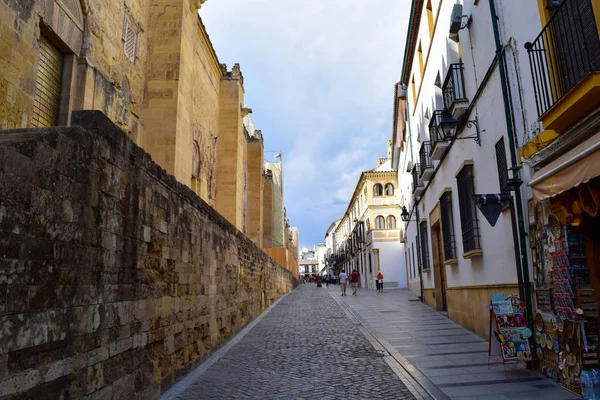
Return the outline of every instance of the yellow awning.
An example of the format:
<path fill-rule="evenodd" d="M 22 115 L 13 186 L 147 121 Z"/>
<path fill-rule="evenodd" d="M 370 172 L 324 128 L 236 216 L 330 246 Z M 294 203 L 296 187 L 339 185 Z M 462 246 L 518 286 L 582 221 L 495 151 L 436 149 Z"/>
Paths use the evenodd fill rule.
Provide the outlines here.
<path fill-rule="evenodd" d="M 529 185 L 533 190 L 533 194 L 536 199 L 541 200 L 552 197 L 600 175 L 600 132 L 594 135 L 541 169 L 535 173 Z"/>

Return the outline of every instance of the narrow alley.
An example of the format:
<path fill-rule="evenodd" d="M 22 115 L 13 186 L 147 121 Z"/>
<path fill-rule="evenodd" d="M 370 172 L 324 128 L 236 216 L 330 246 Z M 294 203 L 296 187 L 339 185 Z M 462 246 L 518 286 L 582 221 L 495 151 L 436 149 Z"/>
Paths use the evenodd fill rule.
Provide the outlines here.
<path fill-rule="evenodd" d="M 215 362 L 207 368 L 203 364 L 164 395 L 162 399 L 321 399 L 414 399 L 414 395 L 407 389 L 407 385 L 418 395 L 418 385 L 411 387 L 411 383 L 399 379 L 384 354 L 383 349 L 378 350 L 364 333 L 362 326 L 331 296 L 334 286 L 330 286 L 331 291 L 309 284 L 300 286 L 275 304 L 225 346 L 226 353 L 216 360 L 208 360 L 205 364 Z"/>
<path fill-rule="evenodd" d="M 381 294 L 371 290 L 360 290 L 358 296 L 340 297 L 338 285 L 320 288 L 312 283 L 300 286 L 277 302 L 197 368 L 162 396 L 162 400 L 223 399 L 459 399 L 512 399 L 539 398 L 555 400 L 579 398 L 535 372 L 522 368 L 505 367 L 494 359 L 488 360 L 487 342 L 424 304 L 406 290 L 389 290 Z"/>

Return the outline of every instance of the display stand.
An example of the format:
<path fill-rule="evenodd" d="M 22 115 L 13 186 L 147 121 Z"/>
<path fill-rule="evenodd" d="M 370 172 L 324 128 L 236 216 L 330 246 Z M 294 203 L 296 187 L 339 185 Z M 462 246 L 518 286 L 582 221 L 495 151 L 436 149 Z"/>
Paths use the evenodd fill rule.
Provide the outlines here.
<path fill-rule="evenodd" d="M 506 364 L 523 364 L 525 367 L 532 359 L 531 348 L 529 342 L 532 332 L 527 326 L 523 303 L 516 294 L 504 298 L 504 294 L 492 294 L 490 305 L 490 318 L 488 344 L 488 368 L 495 364 L 501 360 L 504 366 L 506 372 Z M 496 356 L 492 354 L 492 341 L 497 341 L 500 346 L 500 355 Z"/>

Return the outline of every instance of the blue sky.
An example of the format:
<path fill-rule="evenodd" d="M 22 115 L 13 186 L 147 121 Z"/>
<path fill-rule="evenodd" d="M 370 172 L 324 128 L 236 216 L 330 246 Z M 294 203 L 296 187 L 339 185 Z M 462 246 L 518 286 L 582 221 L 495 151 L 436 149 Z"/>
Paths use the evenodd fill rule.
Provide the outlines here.
<path fill-rule="evenodd" d="M 262 130 L 266 150 L 283 152 L 284 170 L 285 202 L 291 225 L 299 227 L 301 247 L 309 247 L 323 241 L 325 231 L 332 221 L 343 216 L 361 171 L 375 167 L 377 158 L 385 156 L 385 143 L 391 136 L 393 96 L 393 86 L 400 78 L 403 52 L 410 9 L 410 0 L 322 0 L 302 2 L 287 0 L 207 0 L 202 7 L 200 13 L 221 62 L 230 66 L 239 62 L 244 76 L 246 106 L 252 108 L 256 128 Z M 274 153 L 266 153 L 267 159 L 273 160 Z"/>

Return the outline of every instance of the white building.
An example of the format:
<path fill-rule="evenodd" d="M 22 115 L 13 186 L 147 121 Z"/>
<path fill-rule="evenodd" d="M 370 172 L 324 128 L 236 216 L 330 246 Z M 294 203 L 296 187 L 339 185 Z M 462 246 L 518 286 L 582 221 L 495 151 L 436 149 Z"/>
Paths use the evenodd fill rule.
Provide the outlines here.
<path fill-rule="evenodd" d="M 483 217 L 471 196 L 475 194 L 500 193 L 513 173 L 509 168 L 518 167 L 514 154 L 519 141 L 530 136 L 537 120 L 527 53 L 522 46 L 537 36 L 541 28 L 537 1 L 514 2 L 498 1 L 467 1 L 413 0 L 401 79 L 395 89 L 393 167 L 397 169 L 401 204 L 406 207 L 411 220 L 406 226 L 406 255 L 409 289 L 434 308 L 447 311 L 450 318 L 483 336 L 489 324 L 489 313 L 484 307 L 491 293 L 518 293 L 516 260 L 509 207 L 504 208 L 494 228 Z M 511 126 L 513 135 L 508 135 L 507 118 Z M 500 75 L 501 65 L 507 73 Z M 497 52 L 496 37 L 501 51 Z"/>
<path fill-rule="evenodd" d="M 323 275 L 327 274 L 326 257 L 327 250 L 326 245 L 325 243 L 321 243 L 316 245 L 315 246 L 315 253 L 318 264 L 319 274 Z"/>
<path fill-rule="evenodd" d="M 337 274 L 341 269 L 349 273 L 355 269 L 359 274 L 361 287 L 374 289 L 377 272 L 381 271 L 384 276 L 384 288 L 406 288 L 407 282 L 403 245 L 400 241 L 400 206 L 397 194 L 397 173 L 391 166 L 392 141 L 388 141 L 386 158 L 379 158 L 377 168 L 362 172 L 346 211 L 333 230 L 333 246 L 331 262 Z"/>
<path fill-rule="evenodd" d="M 335 275 L 336 272 L 334 268 L 334 256 L 336 249 L 335 245 L 336 229 L 342 219 L 338 219 L 330 224 L 325 234 L 324 242 L 325 246 L 325 257 L 326 273 L 328 274 Z"/>

